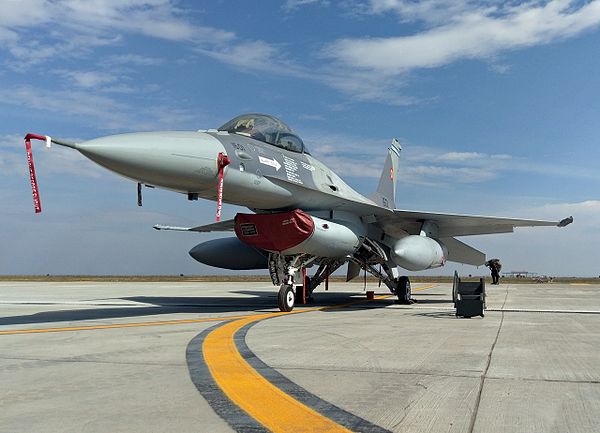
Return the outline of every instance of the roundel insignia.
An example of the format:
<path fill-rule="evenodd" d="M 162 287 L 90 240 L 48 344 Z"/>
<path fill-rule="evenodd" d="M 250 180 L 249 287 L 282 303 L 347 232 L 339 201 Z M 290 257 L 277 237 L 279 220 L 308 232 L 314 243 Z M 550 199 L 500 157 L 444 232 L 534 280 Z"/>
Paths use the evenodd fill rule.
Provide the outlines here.
<path fill-rule="evenodd" d="M 390 168 L 390 179 L 393 180 L 394 180 L 394 173 L 393 168 Z"/>

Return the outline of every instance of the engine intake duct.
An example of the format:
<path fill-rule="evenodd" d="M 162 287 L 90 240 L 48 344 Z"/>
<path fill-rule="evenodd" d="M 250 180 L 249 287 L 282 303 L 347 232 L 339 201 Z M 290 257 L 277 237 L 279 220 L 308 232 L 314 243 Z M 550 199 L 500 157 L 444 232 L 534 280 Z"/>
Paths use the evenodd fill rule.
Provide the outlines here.
<path fill-rule="evenodd" d="M 361 244 L 361 240 L 354 231 L 345 225 L 315 217 L 301 210 L 297 209 L 292 211 L 267 214 L 237 214 L 235 218 L 235 231 L 238 238 L 243 242 L 256 248 L 285 255 L 308 254 L 319 257 L 335 258 L 353 254 Z"/>

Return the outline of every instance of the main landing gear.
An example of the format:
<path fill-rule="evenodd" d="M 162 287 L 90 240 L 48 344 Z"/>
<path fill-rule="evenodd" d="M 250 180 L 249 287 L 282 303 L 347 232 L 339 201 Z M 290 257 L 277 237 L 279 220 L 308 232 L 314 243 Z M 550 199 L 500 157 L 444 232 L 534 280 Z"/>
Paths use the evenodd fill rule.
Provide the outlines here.
<path fill-rule="evenodd" d="M 397 279 L 395 294 L 396 294 L 398 298 L 397 303 L 402 304 L 413 304 L 411 286 L 409 278 L 406 276 L 402 276 Z"/>
<path fill-rule="evenodd" d="M 279 308 L 283 313 L 292 311 L 296 303 L 311 302 L 314 289 L 327 280 L 328 276 L 344 264 L 346 260 L 330 259 L 319 258 L 303 254 L 291 256 L 285 256 L 275 253 L 271 253 L 268 260 L 271 279 L 274 285 L 279 287 L 277 302 Z M 377 278 L 388 287 L 390 291 L 398 297 L 397 304 L 413 304 L 410 280 L 407 276 L 398 276 L 395 265 L 382 259 L 386 253 L 374 251 L 377 244 L 368 244 L 372 246 L 367 250 L 364 244 L 360 256 L 352 261 Z M 298 276 L 302 270 L 314 265 L 318 264 L 318 270 L 309 278 L 302 272 L 303 279 Z M 295 285 L 300 280 L 303 284 Z"/>

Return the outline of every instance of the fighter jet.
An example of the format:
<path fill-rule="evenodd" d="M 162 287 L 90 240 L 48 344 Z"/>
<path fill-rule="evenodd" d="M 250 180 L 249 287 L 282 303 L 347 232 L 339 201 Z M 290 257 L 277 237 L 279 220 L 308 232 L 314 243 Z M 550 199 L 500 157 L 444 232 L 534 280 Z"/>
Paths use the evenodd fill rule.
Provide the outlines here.
<path fill-rule="evenodd" d="M 141 204 L 141 185 L 163 188 L 185 194 L 189 200 L 205 199 L 217 202 L 216 222 L 195 227 L 155 226 L 158 230 L 174 230 L 196 232 L 234 232 L 235 236 L 211 240 L 198 244 L 188 253 L 197 261 L 214 267 L 237 270 L 268 269 L 274 286 L 279 286 L 278 305 L 281 311 L 291 311 L 299 300 L 311 299 L 314 290 L 342 265 L 348 263 L 347 280 L 352 280 L 363 270 L 381 280 L 401 303 L 411 303 L 411 287 L 409 278 L 401 274 L 400 269 L 418 271 L 440 267 L 449 261 L 479 266 L 486 261 L 485 254 L 459 241 L 456 237 L 512 232 L 515 227 L 564 226 L 572 222 L 572 217 L 559 221 L 532 220 L 427 212 L 396 209 L 395 201 L 401 146 L 395 138 L 389 148 L 377 189 L 370 197 L 365 197 L 350 187 L 331 169 L 311 155 L 301 138 L 287 125 L 273 116 L 252 113 L 238 116 L 216 129 L 193 131 L 141 132 L 107 136 L 79 143 L 33 134 L 25 136 L 36 212 L 41 210 L 31 150 L 31 139 L 45 140 L 48 147 L 53 143 L 75 149 L 96 163 L 138 183 L 138 200 Z M 247 207 L 251 212 L 237 214 L 233 220 L 220 221 L 222 202 Z M 314 268 L 312 275 L 307 277 L 306 269 Z"/>

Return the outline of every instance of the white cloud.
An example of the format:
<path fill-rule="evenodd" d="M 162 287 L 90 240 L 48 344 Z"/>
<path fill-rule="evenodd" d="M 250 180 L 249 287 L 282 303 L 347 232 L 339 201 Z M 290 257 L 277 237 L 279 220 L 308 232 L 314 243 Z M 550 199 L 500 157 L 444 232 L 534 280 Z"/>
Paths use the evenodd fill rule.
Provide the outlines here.
<path fill-rule="evenodd" d="M 422 1 L 400 0 L 371 0 L 369 6 L 363 9 L 363 13 L 376 14 L 382 14 L 388 12 L 395 12 L 403 22 L 410 22 L 421 21 L 431 25 L 438 25 L 455 19 L 466 12 L 475 8 L 489 8 L 489 1 L 481 6 L 481 2 L 458 0 L 426 0 Z"/>
<path fill-rule="evenodd" d="M 160 65 L 164 63 L 163 59 L 135 54 L 126 54 L 122 55 L 115 55 L 110 57 L 103 62 L 104 65 L 108 65 L 112 66 L 116 65 L 125 66 L 155 66 Z"/>
<path fill-rule="evenodd" d="M 402 152 L 399 171 L 399 178 L 401 183 L 435 186 L 442 186 L 449 182 L 468 183 L 477 183 L 486 181 L 496 178 L 506 167 L 498 165 L 498 160 L 511 160 L 510 155 L 492 155 L 476 152 L 453 152 L 441 153 L 435 150 L 417 146 L 408 146 Z M 364 139 L 336 134 L 318 133 L 310 133 L 305 136 L 308 144 L 314 155 L 343 177 L 376 178 L 380 177 L 385 159 L 389 140 L 385 139 Z M 340 156 L 340 143 L 344 144 L 344 156 Z"/>
<path fill-rule="evenodd" d="M 479 160 L 483 158 L 489 158 L 489 156 L 482 153 L 476 152 L 451 152 L 442 154 L 435 158 L 439 161 L 458 162 Z"/>
<path fill-rule="evenodd" d="M 293 11 L 301 7 L 311 5 L 319 4 L 325 6 L 329 6 L 330 2 L 326 0 L 287 0 L 282 7 L 283 11 L 289 12 Z"/>
<path fill-rule="evenodd" d="M 304 114 L 299 115 L 299 116 L 300 119 L 310 121 L 319 121 L 319 122 L 328 120 L 327 119 L 327 118 L 322 115 L 317 114 L 313 114 L 306 113 Z"/>
<path fill-rule="evenodd" d="M 401 92 L 405 85 L 405 79 L 402 77 L 391 77 L 373 73 L 369 71 L 358 70 L 354 68 L 344 68 L 337 64 L 332 66 L 326 66 L 316 74 L 312 78 L 343 93 L 351 96 L 353 100 L 362 101 L 375 101 L 389 105 L 402 106 L 413 105 L 420 101 L 418 98 L 404 95 Z"/>
<path fill-rule="evenodd" d="M 6 28 L 0 27 L 0 42 L 8 43 L 6 42 L 8 42 L 12 44 L 18 40 L 18 36 L 17 33 Z"/>
<path fill-rule="evenodd" d="M 123 126 L 128 107 L 121 103 L 111 98 L 89 92 L 68 90 L 64 91 L 51 91 L 24 86 L 13 89 L 0 89 L 0 98 L 3 103 L 47 111 L 56 113 L 60 116 L 68 115 L 87 118 L 92 118 L 102 123 L 106 129 L 117 129 Z"/>
<path fill-rule="evenodd" d="M 87 89 L 100 87 L 109 84 L 113 84 L 123 78 L 105 72 L 95 71 L 58 70 L 54 72 L 68 80 L 68 85 Z"/>
<path fill-rule="evenodd" d="M 473 184 L 489 181 L 516 173 L 529 175 L 552 176 L 568 179 L 600 180 L 600 172 L 594 168 L 582 167 L 540 158 L 535 159 L 503 153 L 490 153 L 470 151 L 448 151 L 441 148 L 435 148 L 416 145 L 400 138 L 403 148 L 400 160 L 399 178 L 401 183 L 439 187 L 452 183 Z M 347 177 L 370 178 L 379 178 L 389 144 L 389 139 L 373 138 L 364 138 L 339 134 L 332 134 L 326 131 L 306 131 L 301 134 L 315 157 L 321 160 L 337 172 Z M 344 155 L 340 157 L 340 143 L 343 143 Z"/>
<path fill-rule="evenodd" d="M 459 8 L 447 23 L 438 25 L 414 35 L 383 38 L 350 38 L 337 40 L 325 50 L 325 55 L 348 67 L 377 73 L 386 76 L 401 74 L 417 69 L 439 67 L 460 59 L 486 59 L 504 51 L 550 43 L 560 39 L 571 37 L 600 24 L 600 1 L 594 0 L 582 6 L 573 1 L 553 0 L 545 3 L 533 2 L 518 5 L 514 4 L 472 7 L 467 3 L 459 3 Z M 399 1 L 379 3 L 379 10 L 410 8 L 411 3 Z M 422 11 L 405 13 L 410 20 L 426 17 L 427 13 Z M 422 9 L 433 8 L 439 1 L 429 1 L 422 5 Z M 433 22 L 441 21 L 437 17 Z"/>
<path fill-rule="evenodd" d="M 574 216 L 574 224 L 568 228 L 581 232 L 581 236 L 590 235 L 590 230 L 592 230 L 600 236 L 600 200 L 588 200 L 583 202 L 571 203 L 558 203 L 550 204 L 523 211 L 529 216 L 535 215 L 539 218 L 555 219 L 570 216 Z"/>
<path fill-rule="evenodd" d="M 28 107 L 27 109 L 39 110 L 47 112 L 50 119 L 67 115 L 74 118 L 91 119 L 94 123 L 97 129 L 128 131 L 137 130 L 175 129 L 184 128 L 194 119 L 198 119 L 201 114 L 163 104 L 160 108 L 146 107 L 142 112 L 136 105 L 129 105 L 107 95 L 100 95 L 90 90 L 49 90 L 27 86 L 20 86 L 12 89 L 0 89 L 0 99 L 3 104 Z"/>
<path fill-rule="evenodd" d="M 486 168 L 470 167 L 451 167 L 436 165 L 407 165 L 400 170 L 401 179 L 409 181 L 410 183 L 433 184 L 441 182 L 445 183 L 449 181 L 461 183 L 476 183 L 491 180 L 497 177 L 497 173 Z"/>
<path fill-rule="evenodd" d="M 319 79 L 316 74 L 308 69 L 297 64 L 290 60 L 284 51 L 282 45 L 268 43 L 264 41 L 258 40 L 256 41 L 237 41 L 228 45 L 216 46 L 208 49 L 200 47 L 195 50 L 200 53 L 213 58 L 219 61 L 236 67 L 243 71 L 264 72 L 275 75 L 287 76 L 315 80 Z"/>
<path fill-rule="evenodd" d="M 0 4 L 0 39 L 22 68 L 23 63 L 31 65 L 40 63 L 51 58 L 78 55 L 100 45 L 113 44 L 121 41 L 121 34 L 136 34 L 166 40 L 199 44 L 216 45 L 229 42 L 235 37 L 233 33 L 207 26 L 202 26 L 191 23 L 187 17 L 187 11 L 179 9 L 175 0 L 3 0 Z M 44 28 L 45 42 L 40 42 L 34 29 Z"/>

